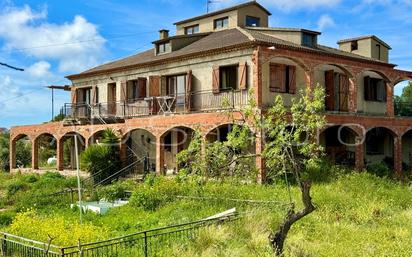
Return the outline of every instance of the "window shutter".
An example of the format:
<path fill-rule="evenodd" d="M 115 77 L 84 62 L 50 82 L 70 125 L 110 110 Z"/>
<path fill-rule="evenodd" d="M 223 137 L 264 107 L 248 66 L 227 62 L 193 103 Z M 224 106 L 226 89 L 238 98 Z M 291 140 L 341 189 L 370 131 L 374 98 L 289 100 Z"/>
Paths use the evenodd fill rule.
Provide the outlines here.
<path fill-rule="evenodd" d="M 92 86 L 92 105 L 95 105 L 97 102 L 97 86 Z"/>
<path fill-rule="evenodd" d="M 120 95 L 120 101 L 122 102 L 126 100 L 127 94 L 127 81 L 121 81 L 121 87 L 120 85 L 121 90 Z"/>
<path fill-rule="evenodd" d="M 371 100 L 371 87 L 370 78 L 371 77 L 367 76 L 365 77 L 364 78 L 364 100 L 368 100 L 367 101 Z"/>
<path fill-rule="evenodd" d="M 330 70 L 325 72 L 325 80 L 326 96 L 325 101 L 326 99 L 326 106 L 327 110 L 334 110 L 335 106 L 334 95 L 334 70 Z"/>
<path fill-rule="evenodd" d="M 238 72 L 239 76 L 239 89 L 242 90 L 246 90 L 247 88 L 247 66 L 246 62 L 240 62 L 239 64 L 239 68 Z"/>
<path fill-rule="evenodd" d="M 339 93 L 340 93 L 339 97 L 340 101 L 340 110 L 343 111 L 348 111 L 349 107 L 348 98 L 349 100 L 349 78 L 348 76 L 344 74 L 340 74 L 340 78 L 339 76 L 340 82 L 340 86 Z"/>
<path fill-rule="evenodd" d="M 71 90 L 71 100 L 72 104 L 76 104 L 77 102 L 77 89 L 73 88 Z"/>
<path fill-rule="evenodd" d="M 160 95 L 160 76 L 150 76 L 149 79 L 149 95 L 153 97 L 161 96 Z"/>
<path fill-rule="evenodd" d="M 185 108 L 188 113 L 190 111 L 192 106 L 191 107 L 191 102 L 192 84 L 192 72 L 190 69 L 187 73 L 186 80 L 185 101 Z"/>
<path fill-rule="evenodd" d="M 386 100 L 386 95 L 385 84 L 383 80 L 379 80 L 377 83 L 377 100 L 383 102 Z"/>
<path fill-rule="evenodd" d="M 139 96 L 139 98 L 145 98 L 147 95 L 147 79 L 145 78 L 138 78 Z"/>
<path fill-rule="evenodd" d="M 295 94 L 296 92 L 296 67 L 294 66 L 288 66 L 289 72 L 289 82 L 288 80 L 289 86 L 289 93 L 291 94 Z"/>
<path fill-rule="evenodd" d="M 213 66 L 212 79 L 212 90 L 214 94 L 218 94 L 220 91 L 220 77 L 219 66 Z"/>
<path fill-rule="evenodd" d="M 285 86 L 286 82 L 286 65 L 276 64 L 271 64 L 270 67 L 270 91 L 273 92 L 285 92 L 286 88 Z"/>

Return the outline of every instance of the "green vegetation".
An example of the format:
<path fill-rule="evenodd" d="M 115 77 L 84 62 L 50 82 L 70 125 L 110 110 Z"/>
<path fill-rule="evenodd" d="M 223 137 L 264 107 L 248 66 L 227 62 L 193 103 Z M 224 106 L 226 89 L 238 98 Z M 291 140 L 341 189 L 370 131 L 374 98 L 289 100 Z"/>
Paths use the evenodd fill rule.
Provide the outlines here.
<path fill-rule="evenodd" d="M 18 167 L 24 167 L 22 168 L 29 167 L 31 164 L 31 143 L 28 141 L 21 139 L 16 142 L 16 163 Z M 4 134 L 0 134 L 0 171 L 8 171 L 9 169 L 10 163 L 9 165 L 10 134 L 8 133 L 2 133 Z"/>
<path fill-rule="evenodd" d="M 238 221 L 227 225 L 205 229 L 193 242 L 185 244 L 178 243 L 168 252 L 168 256 L 274 256 L 268 241 L 270 228 L 276 228 L 282 220 L 288 207 L 283 204 L 288 197 L 287 188 L 283 180 L 276 180 L 274 186 L 264 186 L 242 183 L 237 180 L 229 180 L 218 182 L 211 180 L 207 182 L 196 176 L 188 178 L 184 182 L 174 179 L 148 177 L 145 183 L 137 184 L 127 181 L 119 182 L 111 186 L 101 188 L 94 197 L 121 196 L 124 191 L 133 191 L 130 204 L 110 211 L 104 216 L 86 212 L 83 226 L 78 226 L 78 211 L 69 209 L 70 196 L 34 197 L 61 190 L 66 187 L 75 186 L 75 179 L 68 179 L 53 173 L 49 173 L 43 176 L 33 175 L 17 175 L 1 174 L 0 179 L 1 208 L 8 211 L 0 211 L 0 227 L 4 230 L 39 240 L 48 241 L 50 235 L 55 238 L 53 244 L 70 244 L 77 243 L 76 235 L 82 235 L 82 242 L 91 241 L 178 223 L 183 223 L 207 217 L 235 206 L 244 217 Z M 337 167 L 327 168 L 320 168 L 329 172 L 322 176 L 313 175 L 312 180 L 322 179 L 312 187 L 313 200 L 317 210 L 297 223 L 292 228 L 285 245 L 285 256 L 408 256 L 412 238 L 412 188 L 407 184 L 393 181 L 387 178 L 380 178 L 368 173 L 350 173 Z M 246 204 L 223 199 L 231 198 L 280 201 L 280 204 L 266 205 Z M 296 186 L 291 186 L 292 200 L 300 202 L 300 189 Z M 179 199 L 176 195 L 186 195 L 209 198 L 206 200 Z"/>

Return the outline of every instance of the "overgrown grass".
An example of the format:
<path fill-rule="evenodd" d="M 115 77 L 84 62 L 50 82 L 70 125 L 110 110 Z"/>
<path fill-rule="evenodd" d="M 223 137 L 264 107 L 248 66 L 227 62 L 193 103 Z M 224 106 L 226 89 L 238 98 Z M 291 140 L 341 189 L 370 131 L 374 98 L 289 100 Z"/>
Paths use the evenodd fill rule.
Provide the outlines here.
<path fill-rule="evenodd" d="M 129 205 L 110 210 L 108 214 L 104 216 L 87 213 L 84 217 L 85 224 L 91 229 L 84 232 L 76 230 L 78 234 L 84 234 L 84 241 L 121 235 L 167 225 L 187 222 L 207 217 L 235 206 L 244 217 L 235 223 L 206 229 L 191 243 L 178 243 L 167 251 L 167 256 L 273 256 L 267 238 L 271 230 L 275 229 L 286 213 L 286 208 L 283 204 L 288 203 L 288 191 L 282 182 L 270 186 L 246 185 L 235 181 L 217 182 L 205 182 L 200 179 L 194 179 L 179 183 L 175 180 L 162 178 L 158 179 L 149 178 L 144 184 L 124 183 L 114 186 L 121 190 L 130 189 L 134 191 Z M 409 256 L 412 243 L 412 187 L 404 182 L 399 182 L 365 173 L 351 173 L 339 175 L 330 174 L 331 178 L 313 185 L 313 199 L 317 207 L 316 211 L 296 224 L 290 232 L 286 245 L 286 256 Z M 51 174 L 43 176 L 1 174 L 0 179 L 0 203 L 10 211 L 0 212 L 0 226 L 23 236 L 44 238 L 35 231 L 26 229 L 25 223 L 35 220 L 37 225 L 44 223 L 44 232 L 55 223 L 66 228 L 56 243 L 71 243 L 67 236 L 77 227 L 78 211 L 69 209 L 67 203 L 55 200 L 35 200 L 31 196 L 75 185 L 75 181 Z M 278 201 L 277 204 L 267 205 L 247 204 L 229 200 L 224 199 L 248 199 Z M 31 218 L 19 223 L 16 219 L 12 226 L 8 226 L 17 212 L 23 212 L 29 207 Z M 293 201 L 299 203 L 299 190 L 293 186 L 291 193 Z M 116 189 L 103 190 L 103 194 L 116 195 Z M 179 199 L 180 195 L 196 197 L 196 199 Z M 99 227 L 100 236 L 92 233 L 94 227 Z M 13 226 L 20 228 L 13 231 Z"/>

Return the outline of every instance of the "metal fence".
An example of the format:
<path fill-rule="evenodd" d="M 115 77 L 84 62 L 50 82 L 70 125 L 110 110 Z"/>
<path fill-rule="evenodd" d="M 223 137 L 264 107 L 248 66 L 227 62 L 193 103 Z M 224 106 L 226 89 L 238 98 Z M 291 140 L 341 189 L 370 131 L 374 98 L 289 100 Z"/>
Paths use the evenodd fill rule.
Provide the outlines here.
<path fill-rule="evenodd" d="M 125 236 L 98 242 L 83 244 L 79 241 L 79 245 L 67 247 L 61 247 L 46 243 L 39 242 L 27 239 L 4 233 L 0 233 L 1 239 L 1 253 L 3 257 L 58 257 L 96 257 L 100 256 L 121 257 L 145 257 L 168 256 L 168 253 L 173 245 L 189 242 L 197 237 L 201 230 L 212 226 L 234 221 L 238 218 L 235 214 L 223 217 L 198 221 L 194 222 L 148 230 Z"/>

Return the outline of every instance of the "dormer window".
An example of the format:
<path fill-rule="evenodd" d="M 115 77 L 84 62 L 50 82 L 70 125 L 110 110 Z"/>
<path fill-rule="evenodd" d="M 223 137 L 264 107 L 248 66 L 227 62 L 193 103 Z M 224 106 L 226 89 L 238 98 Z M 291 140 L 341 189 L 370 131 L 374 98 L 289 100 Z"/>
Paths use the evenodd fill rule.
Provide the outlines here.
<path fill-rule="evenodd" d="M 229 24 L 229 18 L 227 17 L 223 17 L 225 18 L 221 18 L 214 20 L 214 29 L 217 30 L 215 29 L 227 28 Z"/>
<path fill-rule="evenodd" d="M 260 18 L 251 16 L 246 16 L 246 26 L 249 27 L 260 27 Z"/>
<path fill-rule="evenodd" d="M 188 35 L 194 34 L 199 32 L 199 26 L 198 24 L 196 25 L 185 27 L 185 34 Z"/>
<path fill-rule="evenodd" d="M 316 37 L 317 36 L 312 34 L 306 33 L 302 33 L 302 45 L 304 46 L 311 47 L 315 47 L 317 43 Z"/>
<path fill-rule="evenodd" d="M 359 50 L 358 49 L 358 41 L 352 41 L 351 44 L 351 51 Z"/>
<path fill-rule="evenodd" d="M 170 42 L 167 42 L 163 43 L 159 43 L 157 49 L 157 53 L 160 54 L 166 53 L 170 52 Z"/>

